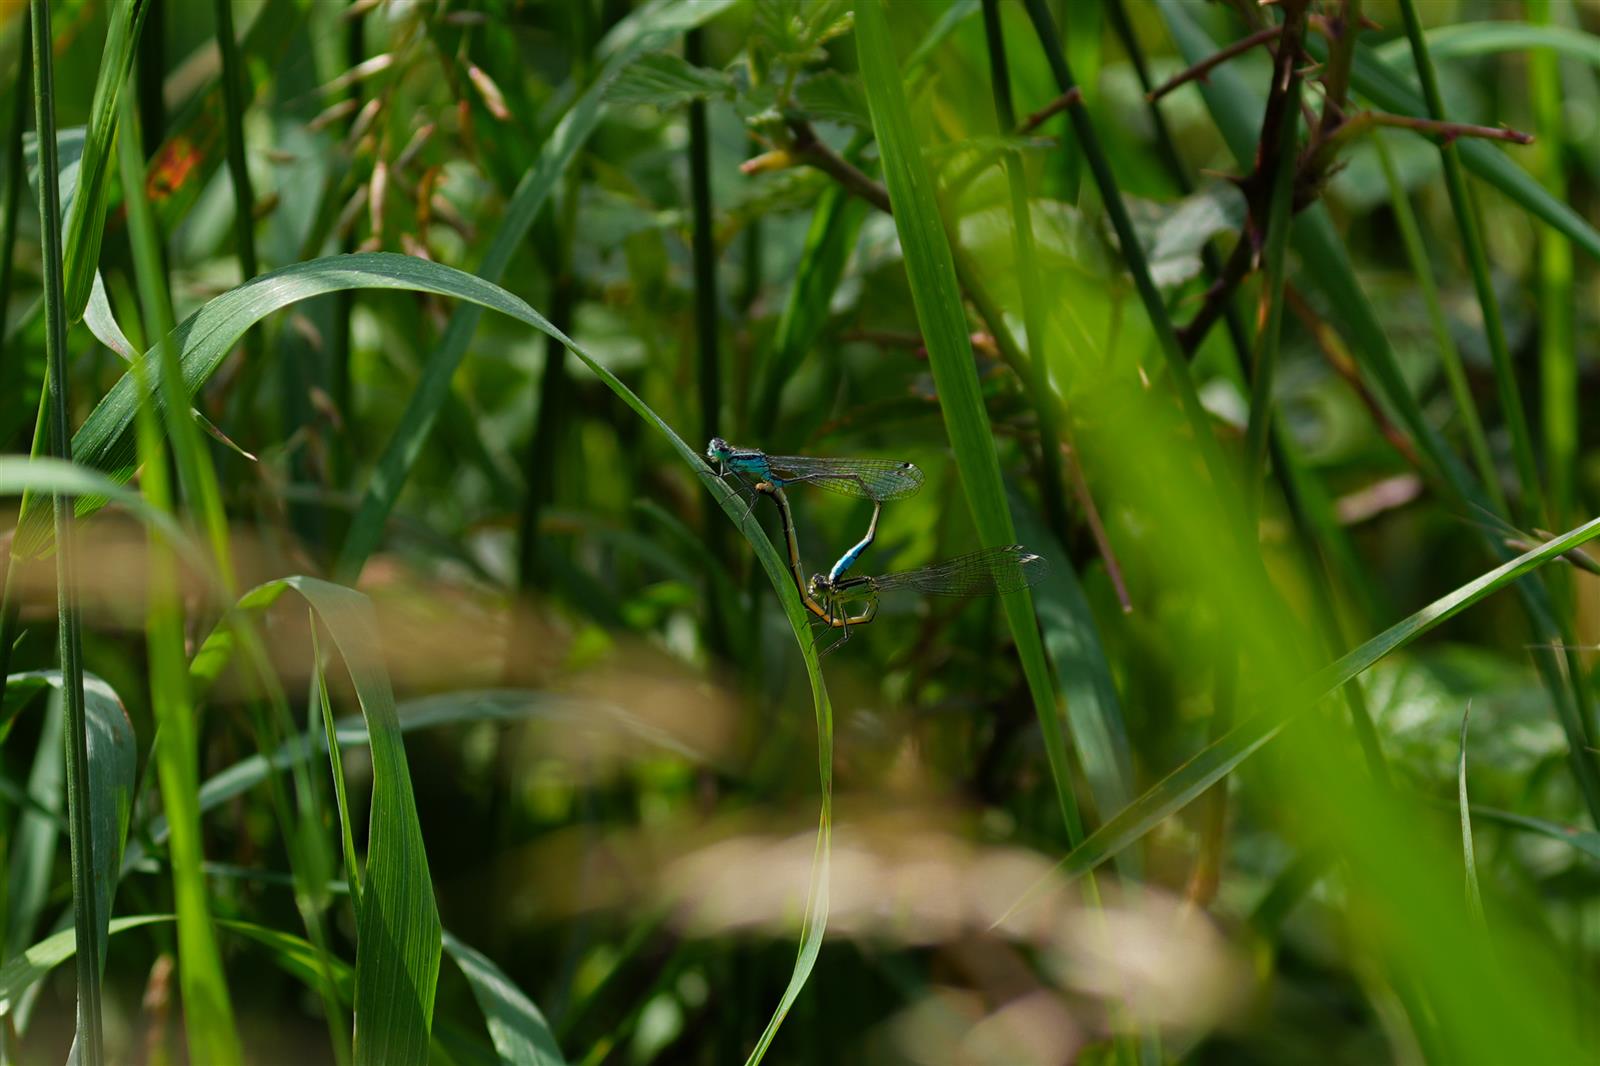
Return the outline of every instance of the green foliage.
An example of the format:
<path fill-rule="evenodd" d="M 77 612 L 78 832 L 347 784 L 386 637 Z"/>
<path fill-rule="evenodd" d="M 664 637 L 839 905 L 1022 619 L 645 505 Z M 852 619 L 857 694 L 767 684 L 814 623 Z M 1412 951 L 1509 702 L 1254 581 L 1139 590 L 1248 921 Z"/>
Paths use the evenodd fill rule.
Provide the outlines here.
<path fill-rule="evenodd" d="M 1600 25 L 1571 0 L 1435 4 L 812 0 L 466 3 L 32 3 L 39 40 L 0 16 L 0 113 L 9 114 L 0 206 L 0 496 L 15 501 L 0 601 L 0 1001 L 5 1061 L 629 1062 L 1590 1061 L 1600 793 L 1593 606 L 1600 468 L 1580 414 L 1593 405 L 1596 150 L 1583 123 L 1600 104 Z M 824 629 L 806 587 L 872 528 L 850 574 L 863 579 L 1018 540 L 1049 564 L 1033 588 L 987 601 L 885 592 L 870 623 Z M 791 483 L 792 540 L 765 495 L 707 465 L 705 434 L 768 451 L 915 463 L 921 491 L 883 504 Z"/>

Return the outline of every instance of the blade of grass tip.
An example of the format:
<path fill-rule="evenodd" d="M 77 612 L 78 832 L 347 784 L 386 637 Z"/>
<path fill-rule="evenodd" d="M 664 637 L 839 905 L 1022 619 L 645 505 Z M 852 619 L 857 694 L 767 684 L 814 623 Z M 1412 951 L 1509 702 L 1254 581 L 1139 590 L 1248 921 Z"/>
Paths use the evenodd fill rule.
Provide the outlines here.
<path fill-rule="evenodd" d="M 942 412 L 974 523 L 986 544 L 1014 544 L 1015 534 L 1001 479 L 993 435 L 983 403 L 951 252 L 933 191 L 912 126 L 882 0 L 868 0 L 857 7 L 857 39 L 869 105 L 915 310 L 927 348 Z M 1082 829 L 1052 683 L 1030 596 L 1026 590 L 1003 597 L 1004 611 L 1016 645 L 1045 744 L 1059 804 L 1070 843 L 1081 839 Z"/>
<path fill-rule="evenodd" d="M 1045 510 L 1057 539 L 1064 543 L 1071 534 L 1065 504 L 1066 490 L 1062 474 L 1061 434 L 1056 421 L 1056 402 L 1048 381 L 1044 297 L 1040 290 L 1026 177 L 1020 153 L 1010 148 L 1001 157 L 1008 184 L 1014 246 L 1023 308 L 1024 330 L 1028 345 L 1029 391 L 1036 414 L 1040 441 L 1042 482 L 1041 493 Z M 998 130 L 1008 131 L 1017 127 L 998 0 L 983 0 L 983 19 Z"/>
<path fill-rule="evenodd" d="M 98 264 L 106 214 L 110 175 L 116 164 L 111 145 L 116 133 L 120 102 L 147 13 L 159 0 L 125 0 L 108 8 L 108 28 L 99 66 L 79 169 L 77 190 L 68 209 L 64 233 L 65 298 L 68 321 L 79 320 L 87 303 Z"/>
<path fill-rule="evenodd" d="M 730 1 L 668 5 L 644 9 L 620 21 L 600 44 L 599 51 L 608 57 L 603 74 L 577 99 L 545 141 L 538 159 L 524 176 L 508 204 L 499 229 L 476 274 L 488 282 L 498 282 L 555 185 L 604 115 L 604 93 L 611 79 L 638 53 L 652 46 L 667 34 L 696 26 L 730 6 Z M 449 392 L 451 378 L 463 358 L 482 311 L 477 307 L 463 306 L 453 314 L 446 331 L 426 363 L 413 395 L 369 482 L 333 571 L 341 581 L 354 581 L 368 557 L 381 542 L 387 518 Z"/>
<path fill-rule="evenodd" d="M 1547 229 L 1540 231 L 1538 308 L 1541 384 L 1540 420 L 1543 432 L 1545 468 L 1548 476 L 1550 517 L 1552 524 L 1563 525 L 1573 516 L 1576 498 L 1578 381 L 1574 338 L 1573 261 L 1571 243 L 1558 233 Z M 1566 139 L 1559 54 L 1539 48 L 1528 55 L 1530 89 L 1535 131 L 1535 168 L 1550 195 L 1565 202 L 1568 197 L 1562 159 Z M 1549 26 L 1552 20 L 1551 0 L 1534 0 L 1529 6 L 1530 17 L 1537 25 Z"/>
<path fill-rule="evenodd" d="M 1091 870 L 1150 831 L 1232 771 L 1282 730 L 1289 722 L 1335 688 L 1359 676 L 1378 661 L 1504 587 L 1511 585 L 1553 559 L 1600 536 L 1600 519 L 1595 519 L 1466 583 L 1363 643 L 1308 679 L 1303 694 L 1285 710 L 1270 708 L 1258 711 L 1161 780 L 1097 830 L 1055 866 L 1054 872 L 1075 876 Z M 1021 908 L 1050 879 L 1048 874 L 994 924 L 1000 925 Z"/>
<path fill-rule="evenodd" d="M 1521 507 L 1538 522 L 1545 522 L 1547 513 L 1529 431 L 1481 233 L 1478 208 L 1467 182 L 1456 141 L 1446 138 L 1439 146 L 1447 189 L 1482 314 L 1504 420 L 1510 436 L 1522 494 Z M 1400 0 L 1399 6 L 1429 115 L 1438 122 L 1449 121 L 1414 1 Z"/>
<path fill-rule="evenodd" d="M 102 931 L 97 920 L 92 819 L 89 805 L 88 722 L 84 701 L 81 635 L 74 601 L 76 586 L 72 499 L 59 491 L 52 494 L 56 551 L 59 658 L 64 682 L 66 772 L 74 928 L 87 961 L 77 963 L 77 1029 L 75 1042 L 83 1063 L 94 1066 L 104 1062 L 101 975 L 95 961 L 102 957 Z M 53 45 L 49 0 L 32 0 L 35 119 L 40 163 L 39 212 L 43 261 L 51 451 L 62 460 L 71 460 L 66 372 L 66 311 L 63 287 L 62 236 L 56 138 Z"/>
<path fill-rule="evenodd" d="M 189 679 L 179 578 L 169 545 L 153 530 L 148 539 L 150 587 L 146 625 L 152 706 L 158 729 L 153 755 L 170 833 L 169 860 L 177 925 L 179 982 L 188 1047 L 198 1060 L 223 1064 L 243 1061 L 234 1016 L 209 904 L 199 803 L 199 736 L 197 710 Z M 143 489 L 152 506 L 166 513 L 175 511 L 162 428 L 146 375 L 146 359 L 140 355 L 130 364 L 141 398 L 137 420 Z M 149 274 L 162 268 L 152 254 L 148 210 L 129 203 L 137 282 L 145 303 L 145 317 L 169 366 L 174 361 L 165 335 L 168 324 L 155 310 L 163 296 L 151 290 L 161 287 Z M 130 124 L 118 144 L 126 189 L 143 189 L 136 128 Z M 182 397 L 176 412 L 188 410 L 187 396 Z M 124 118 L 131 114 L 131 101 L 123 105 Z M 170 421 L 184 422 L 181 412 Z"/>
<path fill-rule="evenodd" d="M 1470 809 L 1467 784 L 1467 737 L 1471 706 L 1469 701 L 1462 718 L 1459 735 L 1458 776 L 1458 799 L 1464 863 L 1466 893 L 1470 912 L 1480 925 L 1485 921 L 1475 862 Z"/>
<path fill-rule="evenodd" d="M 1485 491 L 1500 512 L 1509 514 L 1509 506 L 1492 458 L 1476 404 L 1471 394 L 1459 352 L 1445 315 L 1425 243 L 1409 197 L 1395 168 L 1383 134 L 1380 130 L 1371 138 L 1390 193 L 1390 202 L 1406 254 L 1424 301 L 1445 377 L 1467 436 L 1469 450 Z"/>

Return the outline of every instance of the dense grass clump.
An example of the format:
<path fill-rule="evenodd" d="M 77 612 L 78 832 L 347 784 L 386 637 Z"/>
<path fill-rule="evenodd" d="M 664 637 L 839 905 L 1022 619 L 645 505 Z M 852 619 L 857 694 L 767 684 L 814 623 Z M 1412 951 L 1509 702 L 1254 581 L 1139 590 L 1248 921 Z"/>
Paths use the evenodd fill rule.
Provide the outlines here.
<path fill-rule="evenodd" d="M 0 598 L 0 1061 L 26 1063 L 539 1063 L 1582 1062 L 1600 1057 L 1596 996 L 1600 775 L 1596 674 L 1600 453 L 1582 431 L 1595 334 L 1600 20 L 1572 0 L 1225 0 L 477 0 L 33 0 L 0 7 L 0 493 L 10 501 Z"/>

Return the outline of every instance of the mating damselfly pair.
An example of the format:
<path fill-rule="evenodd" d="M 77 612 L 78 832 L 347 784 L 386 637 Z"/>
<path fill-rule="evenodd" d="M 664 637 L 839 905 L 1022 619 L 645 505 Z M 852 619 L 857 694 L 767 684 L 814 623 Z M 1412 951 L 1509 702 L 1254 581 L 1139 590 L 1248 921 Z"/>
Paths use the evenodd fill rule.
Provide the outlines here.
<path fill-rule="evenodd" d="M 735 448 L 720 438 L 713 438 L 706 451 L 721 475 L 736 477 L 753 496 L 768 495 L 778 508 L 793 578 L 804 605 L 819 622 L 841 634 L 834 646 L 848 640 L 851 627 L 869 622 L 877 615 L 880 594 L 898 590 L 909 590 L 931 595 L 962 596 L 1016 592 L 1037 583 L 1048 570 L 1044 559 L 1019 545 L 984 549 L 915 569 L 876 576 L 845 576 L 875 539 L 883 503 L 915 494 L 923 483 L 923 472 L 911 463 L 891 460 L 769 455 L 757 449 Z M 866 535 L 835 562 L 830 571 L 805 578 L 793 517 L 784 489 L 794 484 L 809 484 L 843 495 L 872 500 L 874 505 Z"/>

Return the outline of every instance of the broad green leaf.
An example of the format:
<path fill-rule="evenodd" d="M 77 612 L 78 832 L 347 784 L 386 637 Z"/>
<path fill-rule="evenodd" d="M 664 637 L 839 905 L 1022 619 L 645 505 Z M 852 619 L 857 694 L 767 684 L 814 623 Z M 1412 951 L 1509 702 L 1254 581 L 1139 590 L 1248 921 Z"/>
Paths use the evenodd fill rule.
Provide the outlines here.
<path fill-rule="evenodd" d="M 669 108 L 712 97 L 730 97 L 734 88 L 733 79 L 722 71 L 696 66 L 671 53 L 654 53 L 639 57 L 624 67 L 603 91 L 606 103 L 630 105 L 646 104 L 662 108 Z"/>
<path fill-rule="evenodd" d="M 795 99 L 800 108 L 813 119 L 864 129 L 870 127 L 870 117 L 862 90 L 855 81 L 835 71 L 824 71 L 801 82 L 796 88 Z"/>

